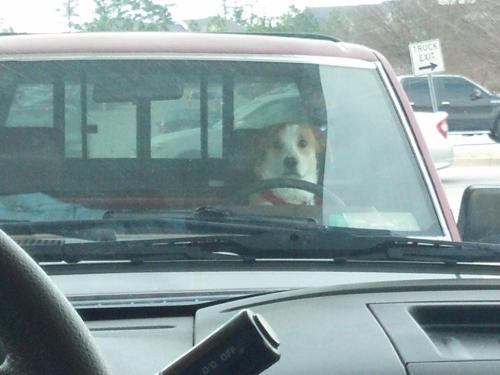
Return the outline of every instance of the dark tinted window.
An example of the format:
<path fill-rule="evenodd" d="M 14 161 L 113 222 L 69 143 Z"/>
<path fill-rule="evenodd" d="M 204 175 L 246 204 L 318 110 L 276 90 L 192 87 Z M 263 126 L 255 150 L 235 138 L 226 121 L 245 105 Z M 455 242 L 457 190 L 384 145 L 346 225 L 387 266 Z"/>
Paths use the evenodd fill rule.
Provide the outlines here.
<path fill-rule="evenodd" d="M 470 82 L 462 78 L 456 78 L 450 77 L 448 78 L 443 78 L 444 97 L 442 98 L 444 99 L 456 101 L 457 100 L 469 100 L 474 90 L 479 88 Z"/>
<path fill-rule="evenodd" d="M 407 78 L 402 81 L 405 90 L 411 102 L 413 102 L 415 106 L 431 106 L 431 102 L 428 82 L 427 78 Z"/>

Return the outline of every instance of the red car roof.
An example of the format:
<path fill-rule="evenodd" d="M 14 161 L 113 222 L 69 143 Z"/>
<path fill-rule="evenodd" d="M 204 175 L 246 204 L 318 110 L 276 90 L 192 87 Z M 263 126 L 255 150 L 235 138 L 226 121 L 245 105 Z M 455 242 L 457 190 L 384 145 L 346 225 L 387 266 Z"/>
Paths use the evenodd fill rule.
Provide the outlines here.
<path fill-rule="evenodd" d="M 378 61 L 371 49 L 359 45 L 333 41 L 302 38 L 263 35 L 241 34 L 191 33 L 163 32 L 110 32 L 108 33 L 86 33 L 6 35 L 0 37 L 0 55 L 80 54 L 159 53 L 240 54 L 262 55 L 304 55 L 353 58 L 369 61 Z"/>

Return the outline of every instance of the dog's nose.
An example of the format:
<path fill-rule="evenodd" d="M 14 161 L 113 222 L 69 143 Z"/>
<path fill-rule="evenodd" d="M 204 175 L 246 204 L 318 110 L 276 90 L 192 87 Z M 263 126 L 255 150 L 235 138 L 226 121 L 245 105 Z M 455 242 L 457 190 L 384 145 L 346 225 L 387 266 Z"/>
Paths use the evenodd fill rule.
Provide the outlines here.
<path fill-rule="evenodd" d="M 286 157 L 284 160 L 284 164 L 286 168 L 290 170 L 295 169 L 298 163 L 297 159 L 294 157 Z"/>

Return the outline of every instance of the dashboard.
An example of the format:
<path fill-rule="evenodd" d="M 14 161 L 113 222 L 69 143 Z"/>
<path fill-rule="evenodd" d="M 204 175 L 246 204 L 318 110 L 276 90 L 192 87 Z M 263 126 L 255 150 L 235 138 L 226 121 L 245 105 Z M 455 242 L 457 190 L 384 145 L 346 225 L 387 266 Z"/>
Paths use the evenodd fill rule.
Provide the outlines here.
<path fill-rule="evenodd" d="M 159 307 L 151 314 L 108 313 L 103 317 L 88 307 L 79 310 L 97 342 L 112 372 L 118 374 L 155 374 L 232 317 L 242 309 L 250 309 L 265 318 L 279 337 L 281 359 L 263 374 L 321 374 L 325 373 L 346 374 L 407 374 L 411 375 L 440 374 L 497 374 L 500 363 L 500 281 L 493 279 L 453 279 L 380 282 L 305 289 L 261 295 L 190 310 Z"/>

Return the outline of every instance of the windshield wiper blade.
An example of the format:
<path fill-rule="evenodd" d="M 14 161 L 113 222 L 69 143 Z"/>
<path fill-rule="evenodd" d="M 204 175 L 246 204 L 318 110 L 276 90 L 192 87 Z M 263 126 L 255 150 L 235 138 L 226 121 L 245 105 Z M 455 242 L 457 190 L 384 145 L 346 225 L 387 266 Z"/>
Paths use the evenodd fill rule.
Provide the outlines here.
<path fill-rule="evenodd" d="M 253 234 L 272 229 L 285 231 L 303 228 L 318 227 L 317 223 L 310 219 L 303 219 L 283 217 L 272 217 L 261 215 L 243 214 L 211 207 L 203 207 L 193 210 L 185 210 L 162 213 L 147 213 L 143 214 L 119 213 L 109 216 L 105 219 L 54 221 L 40 221 L 0 222 L 0 228 L 10 235 L 25 235 L 48 234 L 99 241 L 112 239 L 120 233 L 131 234 L 171 233 L 212 234 Z"/>
<path fill-rule="evenodd" d="M 217 245 L 226 241 L 226 236 L 196 236 L 194 237 L 184 237 L 161 239 L 107 241 L 95 242 L 90 241 L 80 242 L 67 242 L 63 239 L 47 240 L 15 240 L 38 262 L 57 262 L 76 263 L 84 261 L 129 261 L 133 262 L 161 260 L 224 260 L 228 259 L 235 260 L 251 260 L 250 258 L 242 256 L 235 252 L 227 251 L 221 251 L 222 247 Z"/>
<path fill-rule="evenodd" d="M 60 239 L 17 239 L 19 244 L 38 262 L 56 262 L 64 261 L 70 263 L 85 261 L 116 261 L 121 260 L 136 261 L 182 259 L 213 259 L 230 258 L 244 260 L 279 258 L 329 258 L 357 253 L 364 253 L 387 240 L 388 235 L 374 236 L 374 234 L 386 234 L 386 231 L 358 230 L 354 229 L 317 227 L 306 230 L 277 230 L 271 229 L 255 234 L 212 234 L 144 239 L 100 241 L 80 241 Z"/>
<path fill-rule="evenodd" d="M 21 240 L 20 243 L 34 259 L 40 262 L 121 261 L 190 260 L 236 260 L 251 261 L 259 259 L 315 259 L 426 262 L 455 263 L 486 262 L 500 262 L 500 245 L 472 243 L 463 243 L 389 236 L 386 231 L 324 227 L 319 227 L 315 229 L 282 231 L 271 230 L 255 234 L 199 235 L 168 238 L 140 239 L 107 241 L 93 241 L 67 242 L 63 239 L 45 240 Z"/>

